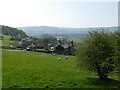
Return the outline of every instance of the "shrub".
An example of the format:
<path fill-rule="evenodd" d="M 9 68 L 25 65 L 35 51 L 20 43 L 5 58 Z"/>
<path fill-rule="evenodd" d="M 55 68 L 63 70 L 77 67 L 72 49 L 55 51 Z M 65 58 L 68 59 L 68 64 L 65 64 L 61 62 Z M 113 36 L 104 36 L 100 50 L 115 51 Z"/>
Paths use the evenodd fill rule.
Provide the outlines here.
<path fill-rule="evenodd" d="M 83 40 L 82 44 L 77 47 L 76 54 L 78 58 L 77 61 L 77 65 L 79 66 L 86 67 L 88 70 L 96 72 L 100 79 L 107 79 L 110 73 L 110 72 L 115 71 L 118 65 L 118 57 L 117 50 L 119 46 L 117 46 L 115 37 L 115 33 L 113 33 L 113 34 L 103 30 L 103 29 L 100 30 L 90 31 L 88 36 Z"/>

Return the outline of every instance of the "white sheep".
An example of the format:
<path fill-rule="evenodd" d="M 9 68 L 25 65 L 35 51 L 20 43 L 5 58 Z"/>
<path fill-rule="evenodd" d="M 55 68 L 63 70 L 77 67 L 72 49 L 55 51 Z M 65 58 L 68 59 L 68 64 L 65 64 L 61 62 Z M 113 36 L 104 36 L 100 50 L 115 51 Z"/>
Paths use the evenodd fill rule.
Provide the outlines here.
<path fill-rule="evenodd" d="M 56 55 L 54 54 L 53 54 L 54 56 Z"/>
<path fill-rule="evenodd" d="M 61 58 L 58 58 L 59 61 L 61 61 Z"/>
<path fill-rule="evenodd" d="M 66 59 L 68 59 L 67 55 L 65 58 Z"/>

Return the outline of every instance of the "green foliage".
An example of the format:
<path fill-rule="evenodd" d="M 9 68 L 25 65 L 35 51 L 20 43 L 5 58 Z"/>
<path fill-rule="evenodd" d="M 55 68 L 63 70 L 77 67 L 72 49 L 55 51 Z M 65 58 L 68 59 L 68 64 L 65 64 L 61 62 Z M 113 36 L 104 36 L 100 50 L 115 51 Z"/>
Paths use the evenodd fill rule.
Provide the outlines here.
<path fill-rule="evenodd" d="M 113 37 L 115 42 L 114 43 L 114 49 L 115 51 L 113 59 L 115 59 L 115 61 L 117 64 L 116 68 L 118 69 L 116 70 L 118 73 L 119 79 L 120 81 L 120 32 L 118 31 L 117 33 L 117 31 L 113 33 L 112 36 Z"/>
<path fill-rule="evenodd" d="M 112 34 L 108 32 L 106 32 L 103 30 L 95 30 L 97 31 L 93 31 L 89 32 L 89 34 L 83 41 L 82 45 L 78 46 L 76 51 L 76 55 L 78 56 L 77 64 L 79 67 L 79 65 L 83 67 L 87 67 L 88 69 L 88 70 L 96 72 L 100 79 L 107 79 L 110 73 L 111 72 L 116 70 L 118 65 L 118 55 L 115 55 L 117 51 L 119 46 L 116 45 L 115 42 L 117 43 L 116 40 L 119 40 L 114 38 L 115 34 Z"/>
<path fill-rule="evenodd" d="M 6 26 L 2 26 L 2 29 L 1 28 L 0 30 L 2 30 L 2 35 L 3 34 L 6 35 L 10 35 L 15 37 L 19 37 L 17 36 L 21 37 L 22 38 L 27 37 L 26 33 L 21 30 L 14 28 L 13 28 Z M 21 36 L 19 36 L 19 35 L 20 35 Z"/>
<path fill-rule="evenodd" d="M 23 48 L 21 49 L 26 49 L 27 47 L 27 46 L 31 45 L 31 42 L 27 41 L 23 41 L 21 47 Z"/>
<path fill-rule="evenodd" d="M 42 42 L 45 47 L 45 49 L 50 49 L 48 48 L 52 47 L 58 43 L 57 39 L 54 37 L 50 35 L 44 34 L 42 37 Z"/>
<path fill-rule="evenodd" d="M 12 36 L 10 39 L 11 40 L 20 41 L 21 39 L 22 38 Z"/>

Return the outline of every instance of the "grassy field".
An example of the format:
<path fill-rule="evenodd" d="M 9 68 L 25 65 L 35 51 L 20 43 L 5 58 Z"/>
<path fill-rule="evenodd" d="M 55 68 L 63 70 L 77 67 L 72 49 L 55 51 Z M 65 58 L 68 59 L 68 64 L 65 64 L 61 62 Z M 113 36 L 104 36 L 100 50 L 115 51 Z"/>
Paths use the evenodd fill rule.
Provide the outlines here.
<path fill-rule="evenodd" d="M 17 42 L 10 40 L 11 36 L 9 35 L 1 35 L 3 36 L 3 40 L 0 40 L 0 42 L 3 42 L 1 43 L 0 44 L 0 46 L 9 46 L 10 44 L 14 44 L 18 42 L 16 41 Z"/>
<path fill-rule="evenodd" d="M 2 82 L 3 88 L 45 88 L 45 84 L 46 85 L 50 88 L 116 88 L 118 83 L 114 80 L 110 81 L 105 81 L 99 80 L 97 76 L 93 73 L 88 73 L 87 71 L 76 69 L 75 64 L 75 56 L 68 56 L 68 59 L 65 59 L 65 55 L 58 55 L 54 56 L 51 54 L 46 54 L 38 52 L 24 51 L 13 51 L 3 50 L 2 55 Z M 61 59 L 61 61 L 58 60 L 59 56 Z"/>

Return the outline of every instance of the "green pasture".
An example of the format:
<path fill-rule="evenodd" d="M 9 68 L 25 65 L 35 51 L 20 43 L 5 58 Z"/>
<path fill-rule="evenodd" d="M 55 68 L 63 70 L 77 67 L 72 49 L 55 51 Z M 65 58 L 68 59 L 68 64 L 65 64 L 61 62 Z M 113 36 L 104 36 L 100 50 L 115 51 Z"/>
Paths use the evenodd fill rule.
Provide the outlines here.
<path fill-rule="evenodd" d="M 3 40 L 0 40 L 0 46 L 9 46 L 10 44 L 14 44 L 18 42 L 16 41 L 14 41 L 10 40 L 11 36 L 9 35 L 1 35 L 3 36 Z"/>
<path fill-rule="evenodd" d="M 116 80 L 103 81 L 98 79 L 98 77 L 93 73 L 89 73 L 88 71 L 77 69 L 75 66 L 75 61 L 76 57 L 74 56 L 68 56 L 68 59 L 65 59 L 66 56 L 64 55 L 58 55 L 54 56 L 51 54 L 46 54 L 38 52 L 26 51 L 14 51 L 2 50 L 2 87 L 5 88 L 45 88 L 45 84 L 46 85 L 50 88 L 117 88 L 118 83 Z M 58 60 L 59 56 L 61 59 L 61 61 Z M 115 79 L 117 79 L 118 78 L 114 76 Z"/>

